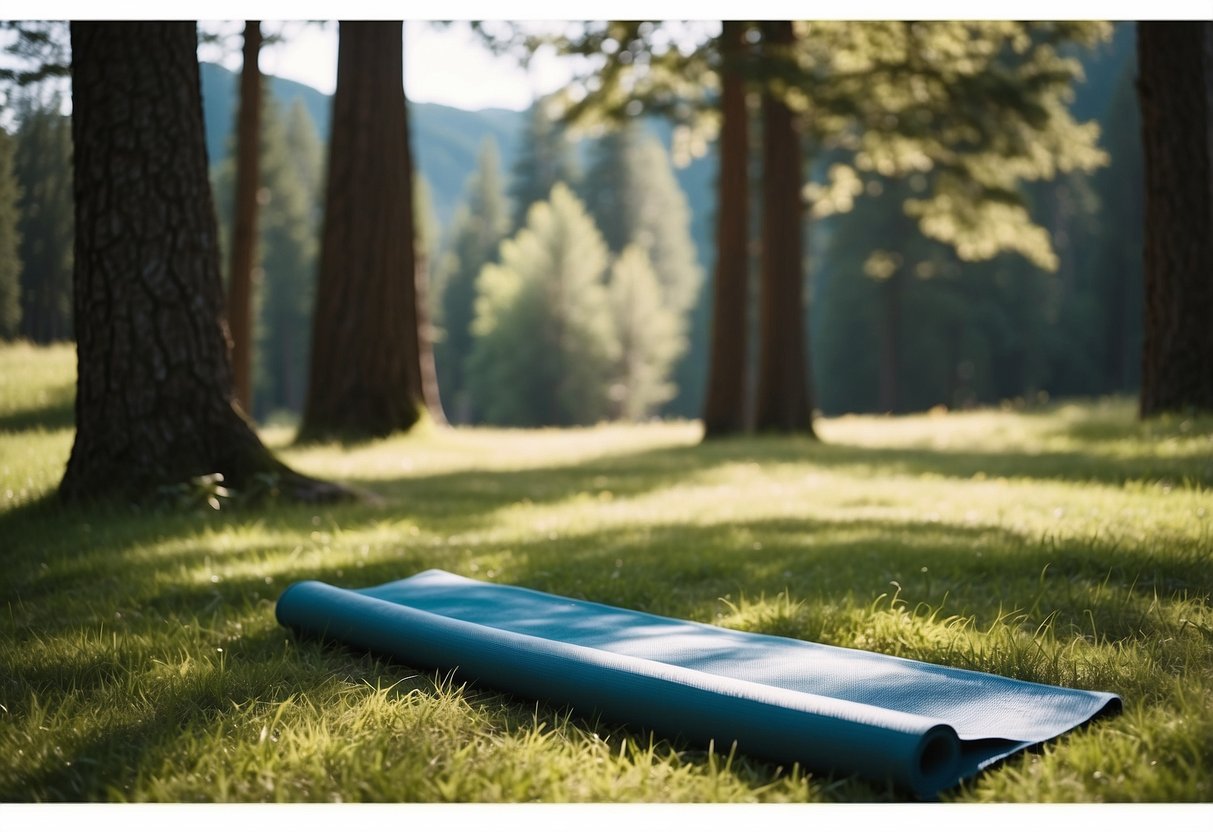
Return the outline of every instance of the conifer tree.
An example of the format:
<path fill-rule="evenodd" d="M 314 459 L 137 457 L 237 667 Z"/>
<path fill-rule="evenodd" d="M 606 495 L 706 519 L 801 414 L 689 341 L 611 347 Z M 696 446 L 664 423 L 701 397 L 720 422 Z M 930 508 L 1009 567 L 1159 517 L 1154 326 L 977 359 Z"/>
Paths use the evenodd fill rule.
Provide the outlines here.
<path fill-rule="evenodd" d="M 631 421 L 641 420 L 654 414 L 658 408 L 672 397 L 675 390 L 669 378 L 673 363 L 684 347 L 682 317 L 662 296 L 662 286 L 644 248 L 636 243 L 626 247 L 611 267 L 608 295 L 615 333 L 619 343 L 619 358 L 610 391 L 615 417 Z"/>
<path fill-rule="evenodd" d="M 620 349 L 613 329 L 603 277 L 609 259 L 606 246 L 584 207 L 568 187 L 557 183 L 548 201 L 533 204 L 523 230 L 502 244 L 500 263 L 485 266 L 477 282 L 476 317 L 473 326 L 474 342 L 467 371 L 468 387 L 476 397 L 475 407 L 489 423 L 514 426 L 560 426 L 593 423 L 610 415 L 609 387 Z"/>
<path fill-rule="evenodd" d="M 283 465 L 266 449 L 232 401 L 232 376 L 226 339 L 215 213 L 207 173 L 194 22 L 75 22 L 71 24 L 75 203 L 77 224 L 74 288 L 78 361 L 75 441 L 58 493 L 67 500 L 153 496 L 158 488 L 217 473 L 235 489 L 255 489 L 272 480 L 284 496 L 308 501 L 350 497 L 347 490 L 300 475 Z"/>
<path fill-rule="evenodd" d="M 310 117 L 303 109 L 301 119 L 296 116 L 285 122 L 274 96 L 266 94 L 261 121 L 261 172 L 263 205 L 260 214 L 259 265 L 255 273 L 260 276 L 256 334 L 257 353 L 254 368 L 256 413 L 263 418 L 279 409 L 299 413 L 303 403 L 310 346 L 308 342 L 314 295 L 317 250 L 314 193 L 308 191 L 308 183 L 318 181 L 322 162 L 317 153 L 296 155 L 291 146 L 318 144 Z M 293 130 L 303 131 L 304 136 L 292 139 Z"/>
<path fill-rule="evenodd" d="M 528 221 L 530 205 L 547 199 L 554 185 L 558 183 L 575 186 L 579 177 L 571 146 L 563 126 L 555 122 L 549 113 L 552 104 L 547 100 L 538 100 L 531 106 L 525 133 L 512 169 L 508 191 L 512 207 L 511 232 L 517 232 Z"/>
<path fill-rule="evenodd" d="M 1048 269 L 1057 261 L 1047 233 L 1029 214 L 1023 183 L 1077 170 L 1091 171 L 1105 160 L 1095 145 L 1097 127 L 1076 122 L 1068 108 L 1070 89 L 1081 67 L 1065 50 L 1095 42 L 1110 30 L 1106 24 L 1087 22 L 1040 23 L 1007 21 L 794 22 L 795 49 L 762 50 L 754 61 L 741 56 L 741 72 L 750 90 L 780 97 L 815 152 L 845 156 L 810 197 L 819 217 L 824 209 L 844 210 L 866 177 L 925 175 L 929 192 L 903 206 L 924 235 L 951 245 L 966 260 L 987 259 L 1002 251 L 1016 251 Z M 723 26 L 717 34 L 709 26 L 647 21 L 593 22 L 575 35 L 515 37 L 515 45 L 530 51 L 548 42 L 564 53 L 587 56 L 591 70 L 568 86 L 583 93 L 565 112 L 572 119 L 619 121 L 646 112 L 669 114 L 679 122 L 691 148 L 703 146 L 703 137 L 731 119 L 717 117 L 722 76 L 733 62 L 724 59 L 730 32 L 746 26 Z M 745 330 L 732 324 L 715 327 L 705 420 L 706 436 L 734 431 L 728 408 L 740 395 L 745 369 L 721 356 L 722 351 L 743 360 L 748 346 L 734 337 Z M 795 298 L 784 298 L 783 307 L 795 305 Z M 732 309 L 717 303 L 714 314 Z"/>
<path fill-rule="evenodd" d="M 19 206 L 20 259 L 22 263 L 21 284 L 21 331 L 23 336 L 36 343 L 70 340 L 73 336 L 72 309 L 73 244 L 75 235 L 72 174 L 72 130 L 70 118 L 62 116 L 59 97 L 53 96 L 43 102 L 29 96 L 17 106 L 20 126 L 13 168 L 21 191 Z"/>
<path fill-rule="evenodd" d="M 453 224 L 450 248 L 444 259 L 438 289 L 440 301 L 442 337 L 436 348 L 436 361 L 440 384 L 453 420 L 466 424 L 475 418 L 464 372 L 472 344 L 471 328 L 475 311 L 476 280 L 484 266 L 495 259 L 501 242 L 507 233 L 510 220 L 500 170 L 499 154 L 496 143 L 489 136 L 481 147 L 477 169 L 465 185 L 464 203 L 458 208 Z"/>
<path fill-rule="evenodd" d="M 325 206 L 307 395 L 300 435 L 308 439 L 329 436 L 380 436 L 411 428 L 424 417 L 444 423 L 434 370 L 425 298 L 428 281 L 416 255 L 413 171 L 407 107 L 401 81 L 403 62 L 401 21 L 343 21 L 340 25 L 337 84 L 334 96 Z"/>
<path fill-rule="evenodd" d="M 630 245 L 639 245 L 649 258 L 662 290 L 662 301 L 681 314 L 689 309 L 697 295 L 702 279 L 689 229 L 690 214 L 686 199 L 674 177 L 670 158 L 656 137 L 646 133 L 639 121 L 631 121 L 603 137 L 596 145 L 594 157 L 579 190 L 610 250 L 617 255 Z"/>
<path fill-rule="evenodd" d="M 1145 316 L 1140 413 L 1143 418 L 1170 411 L 1213 410 L 1213 255 L 1213 21 L 1151 21 L 1138 24 L 1138 48 L 1145 170 Z"/>
<path fill-rule="evenodd" d="M 20 278 L 21 268 L 17 209 L 20 191 L 13 170 L 15 139 L 4 128 L 0 126 L 0 339 L 13 339 L 19 334 L 21 317 L 20 294 Z"/>

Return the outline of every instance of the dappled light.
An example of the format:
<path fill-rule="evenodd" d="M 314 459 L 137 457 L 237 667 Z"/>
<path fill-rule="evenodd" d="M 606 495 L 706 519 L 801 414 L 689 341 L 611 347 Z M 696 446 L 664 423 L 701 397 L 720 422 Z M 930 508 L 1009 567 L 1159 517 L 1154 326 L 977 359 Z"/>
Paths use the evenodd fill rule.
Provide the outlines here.
<path fill-rule="evenodd" d="M 484 614 L 516 639 L 571 633 L 569 647 L 661 664 L 667 626 L 708 636 L 677 671 L 779 688 L 791 677 L 835 680 L 829 696 L 866 686 L 872 710 L 908 694 L 894 677 L 845 660 L 854 650 L 924 662 L 942 710 L 965 707 L 955 682 L 979 674 L 1108 694 L 1124 708 L 998 764 L 986 753 L 1012 736 L 973 734 L 984 771 L 939 795 L 944 802 L 1213 802 L 1213 339 L 1210 148 L 1205 141 L 1213 22 L 1063 21 L 112 21 L 0 21 L 0 538 L 4 543 L 0 672 L 0 799 L 12 802 L 871 802 L 913 800 L 924 781 L 871 781 L 806 756 L 785 764 L 707 742 L 711 725 L 657 733 L 576 703 L 512 695 L 470 678 L 331 642 L 275 611 L 286 590 L 302 580 L 402 594 L 400 579 L 435 569 L 482 583 L 437 612 Z M 502 584 L 622 609 L 596 618 L 576 604 L 524 617 L 500 602 Z M 912 759 L 947 769 L 954 747 L 927 732 Z M 825 658 L 772 660 L 752 643 Z"/>

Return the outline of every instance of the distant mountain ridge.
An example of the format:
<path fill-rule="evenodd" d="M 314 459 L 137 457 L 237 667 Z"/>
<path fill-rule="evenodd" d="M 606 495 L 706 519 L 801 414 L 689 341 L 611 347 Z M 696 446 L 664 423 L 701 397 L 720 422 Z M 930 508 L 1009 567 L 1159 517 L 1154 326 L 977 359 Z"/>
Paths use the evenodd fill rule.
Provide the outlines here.
<path fill-rule="evenodd" d="M 466 177 L 474 170 L 482 141 L 488 135 L 497 141 L 506 171 L 515 157 L 525 114 L 505 109 L 464 110 L 437 104 L 410 102 L 409 110 L 416 163 L 430 185 L 436 215 L 443 227 L 448 225 L 461 198 Z M 238 74 L 216 64 L 204 63 L 200 67 L 208 154 L 212 164 L 225 157 L 238 102 Z M 327 144 L 331 117 L 331 97 L 305 84 L 268 75 L 270 92 L 285 112 L 298 98 L 313 119 L 322 142 Z"/>

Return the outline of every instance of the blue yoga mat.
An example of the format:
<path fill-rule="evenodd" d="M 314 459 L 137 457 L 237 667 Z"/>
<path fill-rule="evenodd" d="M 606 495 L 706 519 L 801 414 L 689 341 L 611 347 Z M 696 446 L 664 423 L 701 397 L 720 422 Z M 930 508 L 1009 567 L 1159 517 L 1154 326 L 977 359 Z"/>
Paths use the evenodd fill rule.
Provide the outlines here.
<path fill-rule="evenodd" d="M 310 580 L 293 584 L 280 596 L 275 612 L 280 623 L 297 631 L 385 654 L 418 668 L 456 669 L 462 678 L 528 698 L 542 699 L 701 744 L 784 762 L 799 762 L 809 770 L 893 783 L 928 798 L 1014 753 L 1050 739 L 1120 706 L 1117 695 L 1056 687 L 867 652 L 732 630 L 468 579 L 432 569 L 404 580 L 353 591 Z"/>

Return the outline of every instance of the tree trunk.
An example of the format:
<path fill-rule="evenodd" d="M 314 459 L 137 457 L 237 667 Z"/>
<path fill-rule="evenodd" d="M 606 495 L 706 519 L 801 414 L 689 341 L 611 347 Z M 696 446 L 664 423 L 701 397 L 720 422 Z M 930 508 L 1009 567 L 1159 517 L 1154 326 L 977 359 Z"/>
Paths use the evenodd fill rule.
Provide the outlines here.
<path fill-rule="evenodd" d="M 233 219 L 228 292 L 228 320 L 232 341 L 232 358 L 234 393 L 235 400 L 246 414 L 252 414 L 252 383 L 251 379 L 253 331 L 251 294 L 257 237 L 257 216 L 259 179 L 261 95 L 261 74 L 259 68 L 261 34 L 259 21 L 246 21 L 244 32 L 243 64 L 240 83 L 240 100 L 237 124 L 236 164 Z"/>
<path fill-rule="evenodd" d="M 322 499 L 349 496 L 344 489 L 300 476 L 276 461 L 233 405 L 227 335 L 224 324 L 215 214 L 208 178 L 194 23 L 74 22 L 71 27 L 76 228 L 74 298 L 78 360 L 75 441 L 59 493 L 66 499 L 154 496 L 154 488 L 217 472 L 236 490 L 248 486 L 259 473 L 277 476 L 284 492 L 297 498 Z"/>
<path fill-rule="evenodd" d="M 763 95 L 762 247 L 759 308 L 759 366 L 756 395 L 755 428 L 759 431 L 813 435 L 809 388 L 809 373 L 804 332 L 802 206 L 802 154 L 799 131 L 789 107 L 769 89 Z M 795 42 L 791 21 L 763 22 L 763 47 L 774 61 Z"/>
<path fill-rule="evenodd" d="M 1138 51 L 1146 189 L 1145 234 L 1145 313 L 1140 413 L 1143 418 L 1168 411 L 1196 410 L 1213 411 L 1213 22 L 1143 22 L 1138 24 Z"/>
<path fill-rule="evenodd" d="M 744 76 L 739 65 L 745 49 L 745 23 L 724 20 L 721 35 L 722 69 L 721 127 L 715 263 L 710 347 L 706 396 L 703 415 L 705 440 L 739 433 L 745 430 L 748 284 L 747 278 L 748 198 L 748 122 Z"/>
<path fill-rule="evenodd" d="M 308 394 L 300 434 L 302 438 L 383 436 L 413 427 L 428 409 L 433 420 L 444 421 L 437 399 L 428 329 L 421 311 L 423 275 L 417 265 L 406 105 L 402 84 L 402 22 L 342 22 L 340 28 L 336 91 L 334 95 L 324 222 L 315 308 Z"/>

